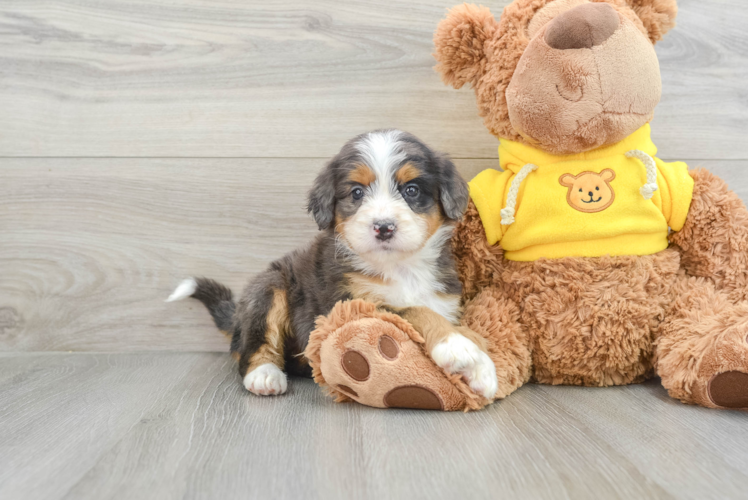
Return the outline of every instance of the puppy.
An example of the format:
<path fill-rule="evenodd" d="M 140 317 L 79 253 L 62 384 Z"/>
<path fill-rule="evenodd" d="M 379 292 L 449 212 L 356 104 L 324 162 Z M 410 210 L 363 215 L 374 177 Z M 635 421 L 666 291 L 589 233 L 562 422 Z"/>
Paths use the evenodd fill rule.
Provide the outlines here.
<path fill-rule="evenodd" d="M 449 372 L 461 374 L 476 393 L 491 399 L 497 390 L 495 367 L 486 353 L 484 338 L 459 325 L 461 285 L 453 261 L 450 239 L 456 221 L 461 218 L 468 201 L 467 185 L 446 156 L 430 149 L 411 134 L 396 130 L 381 130 L 364 134 L 349 141 L 319 174 L 309 194 L 307 209 L 322 231 L 307 248 L 295 251 L 274 262 L 250 282 L 236 304 L 230 290 L 217 282 L 203 278 L 184 280 L 167 300 L 172 301 L 194 296 L 207 307 L 218 328 L 231 337 L 231 352 L 238 361 L 244 386 L 255 395 L 283 394 L 287 389 L 286 373 L 310 376 L 311 371 L 303 354 L 318 315 L 327 315 L 338 301 L 355 298 L 367 299 L 405 318 L 425 337 L 427 349 L 436 363 Z"/>

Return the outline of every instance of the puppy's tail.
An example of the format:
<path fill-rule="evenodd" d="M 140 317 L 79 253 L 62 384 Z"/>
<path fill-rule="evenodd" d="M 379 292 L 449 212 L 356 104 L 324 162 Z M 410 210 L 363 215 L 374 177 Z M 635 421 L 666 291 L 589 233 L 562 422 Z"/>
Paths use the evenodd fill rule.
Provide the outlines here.
<path fill-rule="evenodd" d="M 231 338 L 233 330 L 233 317 L 235 309 L 235 304 L 231 290 L 225 286 L 213 280 L 205 278 L 188 278 L 181 282 L 174 291 L 165 301 L 170 302 L 181 300 L 190 297 L 194 298 L 202 302 L 206 306 L 219 330 Z"/>

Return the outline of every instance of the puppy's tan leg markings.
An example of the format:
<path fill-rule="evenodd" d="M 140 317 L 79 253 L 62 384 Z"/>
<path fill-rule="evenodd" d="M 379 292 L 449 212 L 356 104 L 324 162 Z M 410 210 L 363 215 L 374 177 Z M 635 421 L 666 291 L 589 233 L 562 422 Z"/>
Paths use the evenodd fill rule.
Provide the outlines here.
<path fill-rule="evenodd" d="M 286 339 L 290 332 L 290 316 L 286 291 L 274 289 L 271 306 L 266 316 L 266 325 L 264 342 L 256 352 L 250 357 L 246 373 L 243 378 L 245 388 L 254 394 L 263 396 L 283 394 L 287 389 L 287 379 L 283 371 L 285 360 L 284 351 Z"/>
<path fill-rule="evenodd" d="M 445 318 L 426 307 L 395 308 L 396 312 L 413 326 L 425 339 L 425 345 L 427 352 L 431 352 L 434 346 L 459 329 Z M 484 346 L 486 341 L 482 339 Z"/>
<path fill-rule="evenodd" d="M 412 307 L 399 310 L 400 315 L 410 323 L 424 337 L 426 349 L 436 364 L 449 373 L 459 374 L 463 377 L 474 392 L 488 399 L 492 399 L 498 390 L 498 383 L 495 366 L 488 354 L 486 339 L 464 326 L 455 326 L 440 315 L 425 307 Z"/>
<path fill-rule="evenodd" d="M 290 331 L 290 319 L 287 295 L 285 290 L 274 290 L 274 296 L 272 304 L 266 318 L 267 323 L 264 344 L 251 356 L 245 375 L 264 364 L 271 363 L 283 370 L 285 361 L 284 354 L 284 347 L 285 341 Z"/>

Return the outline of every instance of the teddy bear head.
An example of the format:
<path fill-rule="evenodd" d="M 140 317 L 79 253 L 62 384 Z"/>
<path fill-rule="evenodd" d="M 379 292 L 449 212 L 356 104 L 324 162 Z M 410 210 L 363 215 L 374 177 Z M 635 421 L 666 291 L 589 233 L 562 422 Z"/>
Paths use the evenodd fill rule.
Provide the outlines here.
<path fill-rule="evenodd" d="M 650 121 L 661 94 L 660 69 L 653 45 L 673 26 L 677 10 L 676 0 L 515 0 L 505 8 L 498 22 L 487 8 L 466 4 L 453 8 L 439 25 L 434 37 L 438 70 L 446 83 L 458 88 L 469 83 L 475 90 L 479 112 L 491 133 L 497 137 L 522 142 L 555 154 L 579 153 L 620 141 Z"/>

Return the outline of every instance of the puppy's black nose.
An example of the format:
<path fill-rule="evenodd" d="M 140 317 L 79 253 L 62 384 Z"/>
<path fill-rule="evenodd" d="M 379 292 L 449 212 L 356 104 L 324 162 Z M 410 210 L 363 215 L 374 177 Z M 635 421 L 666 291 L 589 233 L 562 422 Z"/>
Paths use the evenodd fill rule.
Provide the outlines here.
<path fill-rule="evenodd" d="M 394 235 L 396 228 L 396 224 L 391 220 L 380 220 L 382 221 L 377 221 L 373 224 L 373 228 L 376 234 L 376 238 L 380 240 L 385 241 L 391 239 Z"/>

